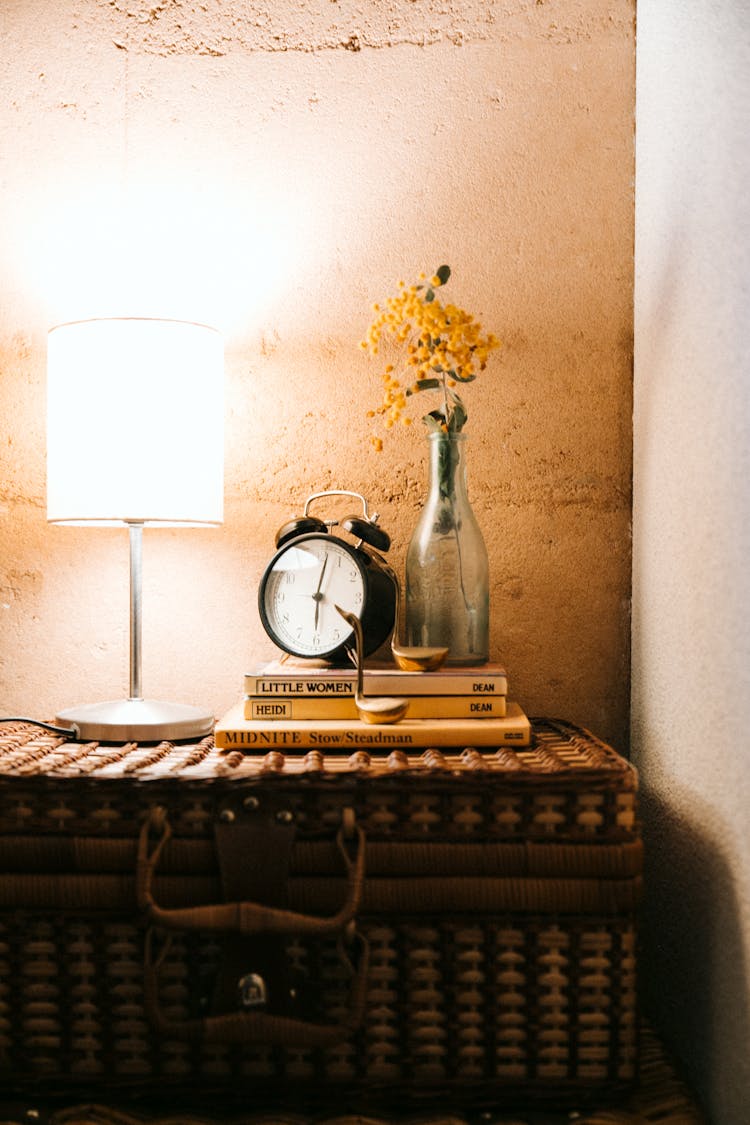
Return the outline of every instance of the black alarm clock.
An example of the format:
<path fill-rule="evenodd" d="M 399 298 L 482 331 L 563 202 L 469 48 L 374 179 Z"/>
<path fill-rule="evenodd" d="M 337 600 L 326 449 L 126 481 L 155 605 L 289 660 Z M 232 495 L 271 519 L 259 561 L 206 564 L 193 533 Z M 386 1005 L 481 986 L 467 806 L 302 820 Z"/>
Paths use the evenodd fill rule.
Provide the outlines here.
<path fill-rule="evenodd" d="M 266 633 L 279 648 L 296 657 L 324 659 L 332 663 L 345 659 L 354 645 L 354 631 L 335 607 L 356 615 L 361 621 L 365 655 L 371 654 L 388 638 L 394 626 L 397 592 L 395 575 L 380 554 L 390 548 L 390 537 L 377 523 L 377 513 L 369 514 L 366 500 L 360 494 L 344 490 L 329 490 L 308 496 L 302 516 L 283 525 L 275 537 L 276 552 L 266 567 L 260 582 L 258 600 L 260 617 Z M 312 503 L 331 496 L 350 496 L 362 502 L 362 515 L 336 520 L 324 520 L 308 514 Z M 348 534 L 346 539 L 332 530 L 339 527 Z"/>

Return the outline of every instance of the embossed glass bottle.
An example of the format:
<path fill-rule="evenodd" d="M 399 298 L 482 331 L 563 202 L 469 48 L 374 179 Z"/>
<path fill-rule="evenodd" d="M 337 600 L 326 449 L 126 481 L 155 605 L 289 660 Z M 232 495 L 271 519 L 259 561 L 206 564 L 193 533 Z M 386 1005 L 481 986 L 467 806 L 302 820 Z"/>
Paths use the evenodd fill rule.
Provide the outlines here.
<path fill-rule="evenodd" d="M 429 481 L 427 498 L 411 538 L 407 553 L 405 594 L 407 640 L 410 645 L 448 646 L 449 652 L 446 663 L 460 665 L 480 664 L 487 661 L 489 652 L 489 567 L 486 546 L 468 497 L 465 459 L 466 437 L 463 433 L 453 434 L 429 433 Z"/>

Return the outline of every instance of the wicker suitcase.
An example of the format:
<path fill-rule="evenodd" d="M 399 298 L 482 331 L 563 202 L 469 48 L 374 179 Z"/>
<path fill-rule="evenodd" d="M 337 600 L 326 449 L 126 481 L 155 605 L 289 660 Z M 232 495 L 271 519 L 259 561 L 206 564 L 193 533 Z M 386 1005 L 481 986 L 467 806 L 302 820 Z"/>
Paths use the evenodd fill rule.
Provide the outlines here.
<path fill-rule="evenodd" d="M 0 729 L 0 1095 L 137 1091 L 174 1099 L 214 1096 L 261 1104 L 416 1105 L 438 1098 L 476 1107 L 553 1098 L 578 1104 L 623 1090 L 637 1073 L 636 926 L 642 863 L 635 770 L 606 744 L 565 722 L 538 720 L 529 750 L 392 752 L 388 757 L 250 756 L 215 749 L 211 738 L 194 745 L 109 746 L 69 742 L 21 723 Z"/>

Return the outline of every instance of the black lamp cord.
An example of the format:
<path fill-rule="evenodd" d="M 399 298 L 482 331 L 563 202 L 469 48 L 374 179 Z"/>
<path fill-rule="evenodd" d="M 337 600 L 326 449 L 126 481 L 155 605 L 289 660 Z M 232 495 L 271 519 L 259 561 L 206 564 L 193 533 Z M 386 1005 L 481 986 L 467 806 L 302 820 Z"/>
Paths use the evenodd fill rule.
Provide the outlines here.
<path fill-rule="evenodd" d="M 62 727 L 30 718 L 26 717 L 0 717 L 0 723 L 23 723 L 37 726 L 53 733 L 64 735 L 71 739 L 76 740 L 79 736 L 79 732 L 78 728 L 74 726 L 68 727 Z"/>

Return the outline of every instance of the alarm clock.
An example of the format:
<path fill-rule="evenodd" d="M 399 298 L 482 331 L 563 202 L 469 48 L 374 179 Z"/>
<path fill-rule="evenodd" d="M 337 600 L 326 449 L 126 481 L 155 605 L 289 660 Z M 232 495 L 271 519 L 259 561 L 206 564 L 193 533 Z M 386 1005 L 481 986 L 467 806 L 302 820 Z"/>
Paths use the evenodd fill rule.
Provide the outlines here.
<path fill-rule="evenodd" d="M 346 659 L 354 644 L 354 630 L 343 618 L 336 606 L 356 615 L 361 622 L 364 655 L 372 654 L 388 637 L 394 628 L 397 592 L 395 575 L 380 553 L 390 549 L 390 537 L 377 523 L 377 513 L 369 515 L 366 499 L 358 493 L 342 490 L 328 490 L 308 496 L 302 516 L 283 525 L 275 535 L 276 552 L 266 567 L 260 581 L 258 597 L 259 612 L 264 629 L 273 642 L 286 653 L 303 658 L 320 658 L 332 663 Z M 362 513 L 339 520 L 325 520 L 309 514 L 310 506 L 324 497 L 349 496 L 361 501 Z M 346 533 L 346 538 L 333 531 L 339 527 Z"/>

